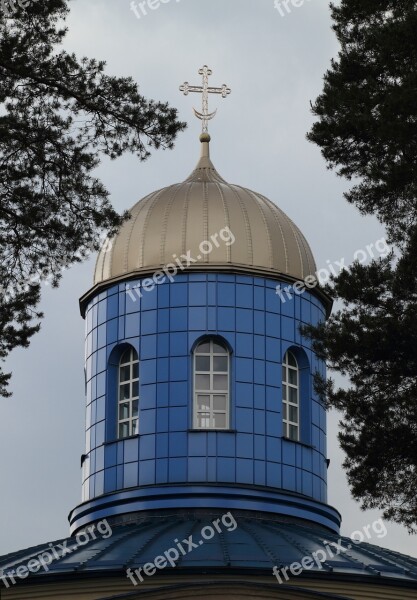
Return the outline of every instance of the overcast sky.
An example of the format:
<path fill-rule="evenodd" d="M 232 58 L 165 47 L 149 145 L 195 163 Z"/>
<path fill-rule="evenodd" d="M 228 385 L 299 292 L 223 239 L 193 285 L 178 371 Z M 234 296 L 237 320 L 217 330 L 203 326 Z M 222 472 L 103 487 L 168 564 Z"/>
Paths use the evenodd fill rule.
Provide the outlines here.
<path fill-rule="evenodd" d="M 317 147 L 304 139 L 313 119 L 308 105 L 321 91 L 323 75 L 338 49 L 325 0 L 307 0 L 284 17 L 274 7 L 274 0 L 170 0 L 138 19 L 130 8 L 130 0 L 74 0 L 71 5 L 65 49 L 78 55 L 107 60 L 107 73 L 132 76 L 139 82 L 142 95 L 167 102 L 179 109 L 181 119 L 190 123 L 186 132 L 180 135 L 174 151 L 157 151 L 145 164 L 130 155 L 114 162 L 104 161 L 98 172 L 110 192 L 116 210 L 127 209 L 147 193 L 186 178 L 198 161 L 200 124 L 192 115 L 192 105 L 198 107 L 199 96 L 184 97 L 177 89 L 185 80 L 200 85 L 199 67 L 207 63 L 213 70 L 212 85 L 227 83 L 233 91 L 226 101 L 217 96 L 211 103 L 220 110 L 211 125 L 213 162 L 224 179 L 259 191 L 280 206 L 303 231 L 311 245 L 319 268 L 344 258 L 350 264 L 355 252 L 383 237 L 383 231 L 373 218 L 364 218 L 342 198 L 347 184 L 328 171 Z M 43 289 L 42 311 L 46 312 L 41 333 L 34 337 L 29 350 L 15 350 L 6 367 L 13 371 L 13 398 L 0 400 L 0 454 L 1 458 L 0 555 L 68 535 L 67 513 L 81 501 L 80 455 L 84 452 L 84 401 L 83 348 L 84 324 L 78 309 L 78 298 L 91 287 L 95 256 L 87 262 L 66 272 L 59 290 Z M 329 502 L 343 514 L 342 534 L 349 535 L 380 518 L 379 512 L 362 512 L 357 503 L 352 500 L 341 464 L 344 458 L 337 441 L 337 414 L 329 415 L 328 456 L 332 459 L 329 471 Z M 417 557 L 416 537 L 410 537 L 403 527 L 388 525 L 388 534 L 382 541 L 375 537 L 370 541 Z"/>

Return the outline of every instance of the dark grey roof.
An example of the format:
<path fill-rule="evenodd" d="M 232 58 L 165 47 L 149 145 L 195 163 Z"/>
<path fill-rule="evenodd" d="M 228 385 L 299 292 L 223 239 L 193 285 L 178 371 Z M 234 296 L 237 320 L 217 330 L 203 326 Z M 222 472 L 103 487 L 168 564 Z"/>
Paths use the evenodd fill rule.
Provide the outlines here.
<path fill-rule="evenodd" d="M 322 527 L 306 522 L 245 512 L 233 513 L 238 528 L 230 532 L 220 521 L 221 533 L 216 533 L 211 540 L 202 541 L 201 529 L 210 524 L 216 516 L 205 512 L 194 512 L 181 515 L 175 514 L 132 516 L 129 522 L 111 525 L 113 534 L 106 539 L 100 537 L 78 547 L 74 537 L 41 545 L 0 557 L 0 575 L 2 570 L 5 575 L 20 565 L 27 565 L 29 561 L 54 547 L 61 554 L 58 546 L 66 543 L 71 552 L 48 565 L 48 572 L 41 571 L 24 580 L 28 582 L 32 578 L 89 574 L 117 575 L 129 568 L 139 568 L 190 536 L 198 546 L 178 559 L 175 567 L 184 572 L 201 572 L 232 573 L 238 571 L 272 573 L 272 568 L 285 566 L 312 556 L 315 551 L 325 549 L 329 542 L 343 547 L 343 551 L 335 545 L 331 546 L 334 556 L 328 554 L 320 569 L 316 564 L 308 573 L 314 576 L 355 576 L 366 579 L 375 577 L 401 580 L 417 587 L 417 559 L 364 542 L 356 546 L 348 537 L 341 538 Z M 164 572 L 170 571 L 173 567 L 168 567 Z"/>

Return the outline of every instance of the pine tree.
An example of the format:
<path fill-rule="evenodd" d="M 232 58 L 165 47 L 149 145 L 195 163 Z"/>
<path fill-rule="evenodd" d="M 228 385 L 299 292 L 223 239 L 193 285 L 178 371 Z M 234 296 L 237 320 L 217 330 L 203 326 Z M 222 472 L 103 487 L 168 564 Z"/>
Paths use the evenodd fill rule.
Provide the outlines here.
<path fill-rule="evenodd" d="M 105 62 L 85 58 L 81 60 L 59 48 L 66 34 L 63 23 L 69 11 L 66 0 L 48 0 L 21 2 L 9 2 L 0 7 L 0 339 L 0 359 L 4 359 L 13 348 L 28 345 L 31 337 L 39 330 L 41 315 L 38 310 L 42 281 L 47 278 L 53 286 L 57 286 L 63 269 L 81 260 L 98 247 L 103 232 L 114 233 L 127 216 L 117 214 L 112 207 L 106 187 L 92 174 L 103 155 L 115 159 L 128 152 L 136 154 L 141 161 L 146 160 L 152 149 L 171 148 L 178 133 L 186 126 L 177 120 L 177 111 L 164 103 L 148 100 L 139 94 L 137 84 L 129 77 L 116 77 L 105 74 Z M 0 371 L 0 395 L 7 395 L 10 375 Z"/>
<path fill-rule="evenodd" d="M 343 305 L 326 323 L 304 329 L 313 340 L 315 348 L 333 370 L 348 377 L 346 388 L 337 388 L 331 379 L 327 384 L 317 376 L 316 385 L 327 405 L 343 412 L 342 429 L 339 438 L 346 455 L 345 465 L 353 495 L 366 508 L 382 508 L 385 517 L 405 525 L 411 530 L 417 530 L 417 304 L 417 2 L 410 0 L 342 0 L 338 6 L 331 5 L 334 29 L 341 46 L 339 56 L 325 75 L 323 91 L 312 108 L 318 119 L 307 137 L 319 146 L 330 168 L 336 168 L 339 175 L 356 181 L 345 197 L 364 214 L 376 215 L 387 231 L 387 239 L 395 251 L 390 257 L 373 261 L 368 265 L 355 264 L 335 278 L 326 290 Z"/>

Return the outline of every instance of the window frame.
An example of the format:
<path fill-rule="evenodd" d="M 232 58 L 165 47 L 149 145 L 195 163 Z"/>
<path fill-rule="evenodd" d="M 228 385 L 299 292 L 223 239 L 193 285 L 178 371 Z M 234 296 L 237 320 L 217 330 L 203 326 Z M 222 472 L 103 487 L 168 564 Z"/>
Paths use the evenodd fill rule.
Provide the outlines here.
<path fill-rule="evenodd" d="M 289 349 L 283 357 L 282 366 L 282 433 L 283 437 L 294 442 L 300 442 L 301 434 L 301 421 L 300 380 L 301 376 L 299 363 L 294 353 Z M 297 420 L 295 421 L 290 419 L 290 408 L 297 408 Z M 290 401 L 289 389 L 296 390 L 296 402 Z M 296 372 L 296 384 L 291 383 L 289 374 L 291 371 Z M 295 438 L 291 433 L 295 429 L 297 434 Z M 291 356 L 295 364 L 288 362 Z"/>
<path fill-rule="evenodd" d="M 117 440 L 122 440 L 134 436 L 139 435 L 140 426 L 139 421 L 140 410 L 139 409 L 140 398 L 139 387 L 140 378 L 139 367 L 139 359 L 137 351 L 131 345 L 122 352 L 118 362 L 117 385 L 117 403 L 116 436 Z M 122 398 L 121 396 L 122 386 L 129 385 L 129 393 L 128 397 Z M 121 418 L 121 405 L 128 405 L 128 417 Z M 129 378 L 121 380 L 122 368 L 129 367 Z M 121 435 L 121 426 L 128 424 L 128 435 Z M 137 401 L 137 415 L 134 414 L 133 405 Z M 133 392 L 133 387 L 137 382 L 137 396 Z M 137 377 L 134 376 L 134 366 L 137 365 Z M 127 360 L 124 360 L 127 354 L 129 354 Z"/>
<path fill-rule="evenodd" d="M 230 398 L 231 376 L 231 353 L 228 347 L 224 341 L 213 337 L 200 340 L 195 347 L 193 353 L 193 361 L 192 365 L 193 373 L 193 405 L 192 424 L 193 430 L 204 431 L 226 431 L 230 430 Z M 214 370 L 214 359 L 218 357 L 227 357 L 227 367 L 225 371 Z M 197 359 L 200 357 L 209 357 L 210 361 L 210 365 L 209 370 L 197 370 Z M 227 384 L 224 389 L 215 389 L 214 384 L 214 376 L 227 376 Z M 210 383 L 208 388 L 197 388 L 197 377 L 202 375 L 208 375 Z M 199 396 L 209 396 L 208 410 L 199 409 Z M 214 398 L 225 396 L 225 408 L 221 409 L 215 408 Z M 199 424 L 199 415 L 209 413 L 209 426 L 205 427 Z M 225 426 L 221 427 L 215 424 L 215 415 L 225 415 Z M 209 344 L 209 352 L 204 352 L 198 350 L 205 344 Z M 215 345 L 222 347 L 222 352 L 215 352 Z"/>

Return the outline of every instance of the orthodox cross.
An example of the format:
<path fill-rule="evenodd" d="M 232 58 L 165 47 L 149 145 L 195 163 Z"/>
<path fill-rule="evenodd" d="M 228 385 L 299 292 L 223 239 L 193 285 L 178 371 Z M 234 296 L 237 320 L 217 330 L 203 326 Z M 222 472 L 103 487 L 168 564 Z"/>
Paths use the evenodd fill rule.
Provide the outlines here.
<path fill-rule="evenodd" d="M 202 129 L 203 133 L 208 133 L 208 121 L 214 118 L 217 112 L 217 108 L 214 112 L 209 113 L 209 94 L 221 94 L 224 99 L 231 93 L 231 89 L 225 84 L 220 87 L 209 87 L 209 76 L 212 75 L 212 70 L 205 65 L 199 70 L 199 74 L 202 75 L 203 81 L 203 86 L 193 86 L 186 82 L 178 88 L 187 96 L 190 92 L 202 93 L 202 113 L 193 108 L 196 117 L 202 121 Z"/>

